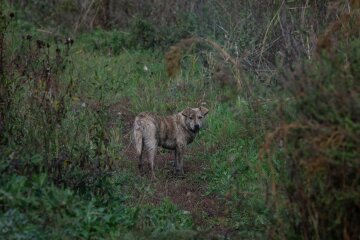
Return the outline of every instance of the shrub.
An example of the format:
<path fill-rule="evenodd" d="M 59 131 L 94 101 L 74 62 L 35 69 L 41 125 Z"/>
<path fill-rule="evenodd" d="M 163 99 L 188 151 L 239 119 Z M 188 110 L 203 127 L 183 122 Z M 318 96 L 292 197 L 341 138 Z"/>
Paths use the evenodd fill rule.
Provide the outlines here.
<path fill-rule="evenodd" d="M 61 74 L 72 65 L 71 58 L 71 49 L 74 41 L 70 38 L 57 38 L 53 41 L 30 34 L 23 36 L 15 33 L 16 25 L 6 24 L 10 29 L 3 28 L 4 40 L 1 44 L 1 49 L 5 49 L 3 63 L 4 68 L 0 84 L 2 94 L 0 114 L 1 118 L 0 147 L 2 152 L 7 153 L 2 160 L 3 166 L 1 174 L 17 172 L 20 174 L 29 176 L 39 172 L 46 172 L 57 185 L 65 185 L 77 190 L 87 188 L 94 193 L 103 194 L 102 187 L 106 182 L 106 170 L 112 167 L 110 152 L 114 153 L 118 150 L 109 145 L 109 134 L 104 126 L 108 121 L 108 112 L 102 108 L 94 109 L 87 107 L 86 103 L 73 96 L 77 88 L 72 76 L 65 80 Z M 73 74 L 70 69 L 66 71 L 69 75 Z M 116 143 L 118 149 L 120 144 Z"/>
<path fill-rule="evenodd" d="M 273 182 L 272 194 L 273 198 L 272 206 L 275 210 L 275 221 L 277 225 L 277 230 L 270 230 L 270 235 L 274 238 L 280 235 L 288 238 L 321 239 L 356 239 L 360 234 L 360 209 L 358 203 L 360 196 L 360 180 L 357 176 L 360 169 L 360 143 L 359 139 L 360 131 L 360 107 L 358 97 L 360 93 L 360 77 L 358 69 L 360 59 L 359 44 L 359 32 L 352 29 L 359 29 L 359 13 L 355 11 L 352 15 L 344 15 L 334 22 L 321 38 L 327 38 L 327 43 L 332 45 L 318 45 L 318 54 L 313 61 L 303 63 L 287 74 L 286 83 L 295 100 L 295 113 L 293 122 L 283 124 L 267 137 L 264 149 L 266 151 L 280 141 L 284 141 L 284 146 L 278 150 L 271 158 L 278 158 L 284 163 L 277 166 L 275 161 L 270 165 L 275 175 L 279 177 L 279 182 Z M 285 193 L 285 200 L 280 196 Z"/>

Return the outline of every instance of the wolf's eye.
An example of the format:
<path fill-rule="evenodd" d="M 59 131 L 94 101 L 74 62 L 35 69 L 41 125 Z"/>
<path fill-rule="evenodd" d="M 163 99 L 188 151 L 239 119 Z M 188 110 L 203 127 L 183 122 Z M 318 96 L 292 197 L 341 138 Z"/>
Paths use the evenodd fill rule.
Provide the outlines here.
<path fill-rule="evenodd" d="M 197 117 L 200 119 L 202 119 L 202 116 Z"/>
<path fill-rule="evenodd" d="M 191 120 L 194 118 L 190 117 L 188 118 Z"/>

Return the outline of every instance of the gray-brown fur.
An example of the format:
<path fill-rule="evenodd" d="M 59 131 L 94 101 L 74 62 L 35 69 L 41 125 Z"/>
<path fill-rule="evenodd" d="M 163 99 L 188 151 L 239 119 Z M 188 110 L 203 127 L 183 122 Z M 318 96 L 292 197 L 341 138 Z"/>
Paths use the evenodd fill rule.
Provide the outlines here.
<path fill-rule="evenodd" d="M 202 121 L 208 112 L 208 109 L 202 107 L 198 108 L 188 108 L 179 113 L 169 116 L 163 117 L 147 112 L 142 112 L 135 118 L 133 132 L 134 143 L 139 159 L 139 168 L 142 172 L 145 159 L 150 163 L 152 177 L 155 178 L 154 167 L 154 160 L 156 152 L 158 146 L 175 151 L 175 169 L 178 174 L 184 174 L 183 165 L 183 157 L 186 146 L 191 143 L 202 126 Z"/>

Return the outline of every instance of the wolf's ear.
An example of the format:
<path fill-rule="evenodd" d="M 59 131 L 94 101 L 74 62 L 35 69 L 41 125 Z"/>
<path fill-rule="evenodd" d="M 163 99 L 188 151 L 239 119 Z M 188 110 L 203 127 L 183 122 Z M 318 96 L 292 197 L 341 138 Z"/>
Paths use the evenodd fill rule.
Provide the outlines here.
<path fill-rule="evenodd" d="M 204 107 L 201 107 L 199 108 L 203 116 L 208 115 L 206 114 L 210 111 L 208 109 Z"/>
<path fill-rule="evenodd" d="M 189 117 L 191 114 L 192 109 L 191 108 L 187 108 L 181 112 L 183 116 L 184 115 L 185 117 Z"/>

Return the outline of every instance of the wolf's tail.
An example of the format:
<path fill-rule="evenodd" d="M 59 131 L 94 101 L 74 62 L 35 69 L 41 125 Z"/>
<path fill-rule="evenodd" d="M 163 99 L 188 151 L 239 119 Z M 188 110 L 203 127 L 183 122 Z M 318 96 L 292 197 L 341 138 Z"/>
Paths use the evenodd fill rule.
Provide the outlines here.
<path fill-rule="evenodd" d="M 134 123 L 133 132 L 133 142 L 138 156 L 140 156 L 142 152 L 143 140 L 142 132 L 142 128 L 141 123 L 140 125 L 137 118 L 136 118 Z"/>

